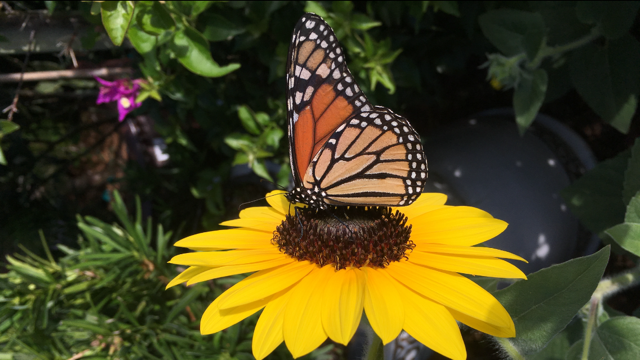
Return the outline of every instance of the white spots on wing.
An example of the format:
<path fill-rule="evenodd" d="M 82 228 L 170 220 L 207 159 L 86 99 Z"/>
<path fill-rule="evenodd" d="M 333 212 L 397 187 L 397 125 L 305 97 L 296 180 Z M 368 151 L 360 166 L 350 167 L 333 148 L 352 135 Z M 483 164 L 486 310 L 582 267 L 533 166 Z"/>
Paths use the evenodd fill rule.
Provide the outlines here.
<path fill-rule="evenodd" d="M 407 185 L 411 185 L 412 182 L 410 181 L 412 180 L 406 179 L 405 182 Z"/>
<path fill-rule="evenodd" d="M 412 160 L 412 154 L 407 154 L 407 158 L 408 160 Z"/>
<path fill-rule="evenodd" d="M 297 121 L 299 116 L 297 112 L 294 111 L 293 114 L 293 123 L 295 124 Z"/>
<path fill-rule="evenodd" d="M 308 86 L 305 92 L 304 97 L 304 101 L 309 101 L 313 93 L 314 89 L 312 86 Z"/>
<path fill-rule="evenodd" d="M 331 53 L 330 51 L 329 56 L 331 59 L 335 58 L 335 55 L 332 51 Z"/>
<path fill-rule="evenodd" d="M 321 45 L 322 48 L 326 48 L 328 46 L 327 42 L 323 40 L 320 45 Z"/>
<path fill-rule="evenodd" d="M 302 95 L 303 95 L 300 91 L 296 92 L 295 98 L 295 102 L 296 104 L 300 104 L 300 103 L 302 99 Z"/>
<path fill-rule="evenodd" d="M 426 178 L 426 173 L 425 172 L 421 172 L 421 178 L 424 179 Z"/>
<path fill-rule="evenodd" d="M 325 27 L 322 23 L 319 27 L 319 30 L 322 31 L 326 28 Z"/>
<path fill-rule="evenodd" d="M 422 162 L 421 169 L 421 170 L 425 170 L 426 169 L 426 165 L 423 163 Z"/>
<path fill-rule="evenodd" d="M 301 78 L 307 80 L 310 78 L 311 74 L 308 70 L 303 68 L 300 75 Z"/>
<path fill-rule="evenodd" d="M 334 139 L 330 139 L 327 141 L 331 144 L 336 144 L 336 140 Z"/>
<path fill-rule="evenodd" d="M 406 126 L 404 126 L 403 129 L 404 132 L 409 132 L 409 128 Z"/>
<path fill-rule="evenodd" d="M 335 131 L 337 132 L 341 132 L 346 126 L 346 124 L 344 123 Z"/>
<path fill-rule="evenodd" d="M 338 59 L 339 62 L 342 62 L 343 61 L 343 57 L 341 56 L 339 56 Z"/>
<path fill-rule="evenodd" d="M 338 83 L 337 85 L 337 89 L 340 91 L 342 91 L 344 89 L 344 85 L 343 87 L 342 83 Z"/>
<path fill-rule="evenodd" d="M 421 144 L 416 144 L 416 148 L 417 150 L 421 150 Z"/>
<path fill-rule="evenodd" d="M 362 104 L 360 101 L 356 100 L 355 102 L 356 106 L 360 107 Z"/>
<path fill-rule="evenodd" d="M 377 113 L 372 113 L 368 116 L 371 118 L 376 118 L 380 115 Z"/>
<path fill-rule="evenodd" d="M 329 39 L 331 43 L 332 42 L 334 41 L 334 37 L 332 34 Z"/>
<path fill-rule="evenodd" d="M 341 75 L 339 69 L 335 69 L 333 72 L 332 77 L 335 79 L 339 79 Z"/>
<path fill-rule="evenodd" d="M 409 150 L 413 149 L 412 148 L 412 144 L 411 143 L 407 143 L 407 145 L 406 145 Z"/>
<path fill-rule="evenodd" d="M 354 125 L 358 125 L 360 122 L 360 121 L 356 119 L 352 119 L 350 122 L 350 124 Z"/>
<path fill-rule="evenodd" d="M 309 39 L 312 40 L 314 40 L 318 38 L 318 37 L 317 33 L 313 32 L 309 35 Z"/>
<path fill-rule="evenodd" d="M 367 123 L 363 121 L 362 123 L 361 121 L 361 127 L 364 128 L 368 125 Z"/>
<path fill-rule="evenodd" d="M 553 159 L 548 159 L 547 162 L 550 167 L 555 167 L 556 165 L 556 161 Z"/>
<path fill-rule="evenodd" d="M 370 111 L 371 109 L 369 105 L 366 105 L 362 107 L 361 110 L 362 111 Z"/>
<path fill-rule="evenodd" d="M 382 125 L 382 123 L 380 119 L 375 119 L 374 122 L 376 125 Z"/>
<path fill-rule="evenodd" d="M 416 175 L 416 172 L 412 172 L 411 174 L 411 178 L 414 179 L 415 179 Z"/>
<path fill-rule="evenodd" d="M 349 88 L 346 88 L 345 92 L 349 97 L 353 96 L 353 92 L 352 92 L 351 88 L 347 87 Z"/>
<path fill-rule="evenodd" d="M 360 100 L 364 102 L 366 101 L 366 98 L 364 96 L 360 96 Z"/>
<path fill-rule="evenodd" d="M 415 169 L 417 165 L 417 163 L 416 162 L 412 162 L 411 166 L 412 164 L 412 168 L 414 168 Z"/>
<path fill-rule="evenodd" d="M 355 84 L 353 85 L 354 89 L 355 92 L 359 92 L 360 90 L 358 86 L 356 85 L 358 84 Z"/>
<path fill-rule="evenodd" d="M 393 130 L 396 134 L 400 134 L 400 132 L 398 128 L 394 128 Z"/>
<path fill-rule="evenodd" d="M 393 118 L 389 115 L 385 114 L 384 116 L 385 120 L 389 121 L 390 120 Z"/>
<path fill-rule="evenodd" d="M 341 54 L 341 49 L 338 47 L 336 50 L 337 55 L 338 54 Z"/>
<path fill-rule="evenodd" d="M 299 36 L 301 37 L 297 40 L 296 41 L 296 45 L 299 41 L 303 41 L 306 40 L 306 36 Z"/>
<path fill-rule="evenodd" d="M 295 72 L 295 76 L 300 76 L 301 70 L 302 72 L 302 67 L 301 67 L 298 65 L 296 65 Z"/>
<path fill-rule="evenodd" d="M 416 155 L 419 160 L 422 160 L 422 155 L 423 154 L 419 153 L 417 154 Z"/>
<path fill-rule="evenodd" d="M 305 23 L 306 28 L 310 29 L 314 27 L 315 25 L 315 21 L 310 20 L 306 22 L 306 25 Z"/>
<path fill-rule="evenodd" d="M 330 71 L 326 64 L 324 64 L 324 63 L 320 65 L 316 71 L 316 73 L 320 75 L 323 78 L 325 78 L 329 75 Z"/>
<path fill-rule="evenodd" d="M 294 86 L 294 79 L 295 81 L 294 77 L 291 77 L 289 80 L 289 89 L 293 88 Z"/>
<path fill-rule="evenodd" d="M 409 140 L 411 141 L 415 141 L 415 137 L 412 135 L 408 135 Z"/>
<path fill-rule="evenodd" d="M 394 121 L 390 124 L 395 127 L 399 125 L 398 124 L 396 121 Z"/>

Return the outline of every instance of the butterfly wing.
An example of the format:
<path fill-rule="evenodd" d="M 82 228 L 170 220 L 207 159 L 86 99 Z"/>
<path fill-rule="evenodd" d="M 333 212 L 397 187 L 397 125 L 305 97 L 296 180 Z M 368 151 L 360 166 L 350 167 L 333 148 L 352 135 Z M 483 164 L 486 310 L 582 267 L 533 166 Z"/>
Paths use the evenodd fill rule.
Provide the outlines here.
<path fill-rule="evenodd" d="M 427 165 L 419 136 L 406 119 L 381 106 L 375 106 L 373 110 L 358 113 L 334 132 L 312 161 L 305 174 L 302 185 L 308 189 L 316 188 L 320 190 L 325 203 L 332 205 L 376 205 L 399 206 L 408 205 L 415 201 L 422 190 L 427 176 Z"/>
<path fill-rule="evenodd" d="M 372 106 L 356 84 L 346 65 L 344 54 L 332 29 L 321 17 L 308 13 L 303 16 L 295 27 L 289 51 L 287 67 L 287 100 L 290 155 L 290 159 L 295 185 L 300 186 L 310 163 L 337 128 L 358 112 L 372 110 Z"/>

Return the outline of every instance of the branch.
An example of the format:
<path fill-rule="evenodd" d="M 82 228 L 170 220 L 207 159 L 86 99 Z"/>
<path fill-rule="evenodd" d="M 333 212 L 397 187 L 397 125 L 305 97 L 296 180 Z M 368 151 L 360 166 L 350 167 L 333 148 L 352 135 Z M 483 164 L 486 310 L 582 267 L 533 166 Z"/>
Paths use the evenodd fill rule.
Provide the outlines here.
<path fill-rule="evenodd" d="M 23 73 L 0 74 L 0 83 L 28 81 L 56 80 L 61 79 L 83 78 L 102 77 L 124 74 L 132 74 L 133 72 L 132 68 L 126 67 L 120 67 L 112 68 L 104 67 L 106 68 L 92 69 L 76 69 L 66 70 L 42 71 Z"/>
<path fill-rule="evenodd" d="M 29 59 L 30 55 L 35 43 L 34 39 L 35 37 L 35 30 L 32 30 L 30 36 L 30 41 L 25 59 L 22 70 L 19 74 L 18 84 L 14 98 L 12 104 L 8 107 L 3 110 L 3 113 L 8 112 L 7 120 L 12 122 L 13 114 L 18 111 L 17 106 L 21 88 L 23 83 L 24 75 Z"/>

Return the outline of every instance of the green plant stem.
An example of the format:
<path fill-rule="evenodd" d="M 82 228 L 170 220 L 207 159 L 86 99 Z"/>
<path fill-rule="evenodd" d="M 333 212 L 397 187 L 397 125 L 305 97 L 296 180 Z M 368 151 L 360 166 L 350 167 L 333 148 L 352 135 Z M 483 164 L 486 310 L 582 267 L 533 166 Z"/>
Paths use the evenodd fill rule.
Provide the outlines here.
<path fill-rule="evenodd" d="M 601 280 L 598 285 L 592 296 L 600 302 L 613 295 L 618 292 L 640 284 L 640 265 L 627 271 L 606 279 Z"/>
<path fill-rule="evenodd" d="M 540 50 L 535 59 L 534 59 L 528 64 L 528 68 L 533 69 L 537 69 L 545 58 L 550 57 L 556 57 L 564 53 L 581 47 L 602 36 L 600 32 L 596 29 L 593 29 L 590 34 L 569 43 L 552 47 L 545 46 Z"/>
<path fill-rule="evenodd" d="M 596 321 L 597 310 L 599 302 L 599 299 L 595 297 L 592 297 L 590 303 L 589 315 L 587 325 L 585 331 L 585 336 L 583 344 L 583 350 L 581 360 L 587 360 L 589 355 L 589 350 L 592 337 L 593 328 L 594 328 Z"/>
<path fill-rule="evenodd" d="M 494 340 L 498 342 L 498 343 L 502 349 L 504 351 L 508 354 L 511 359 L 518 360 L 527 360 L 519 352 L 511 343 L 508 339 L 505 338 L 493 337 Z"/>
<path fill-rule="evenodd" d="M 365 359 L 368 360 L 384 360 L 384 346 L 380 337 L 371 329 L 371 337 L 369 347 L 366 354 Z"/>

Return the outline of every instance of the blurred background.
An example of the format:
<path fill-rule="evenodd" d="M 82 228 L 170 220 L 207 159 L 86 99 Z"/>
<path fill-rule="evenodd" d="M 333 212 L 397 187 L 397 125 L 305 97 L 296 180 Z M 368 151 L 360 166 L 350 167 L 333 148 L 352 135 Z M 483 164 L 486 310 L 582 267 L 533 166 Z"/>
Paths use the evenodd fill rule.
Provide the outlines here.
<path fill-rule="evenodd" d="M 218 223 L 236 217 L 241 203 L 262 198 L 268 190 L 290 186 L 285 97 L 285 65 L 293 27 L 304 12 L 318 13 L 333 27 L 346 53 L 348 66 L 372 103 L 387 106 L 407 118 L 422 137 L 430 168 L 431 190 L 448 193 L 451 203 L 478 206 L 512 225 L 493 245 L 530 259 L 526 273 L 595 251 L 603 242 L 612 243 L 605 230 L 623 221 L 627 203 L 637 190 L 628 163 L 640 161 L 638 99 L 640 79 L 639 2 L 453 2 L 300 2 L 0 1 L 0 190 L 0 253 L 3 259 L 0 281 L 0 355 L 9 358 L 223 358 L 250 359 L 252 320 L 213 336 L 199 337 L 198 322 L 207 304 L 240 276 L 164 292 L 164 285 L 181 270 L 165 263 L 177 251 L 171 246 L 176 240 L 200 232 L 219 229 Z M 354 357 L 348 348 L 329 343 L 307 357 L 317 359 Z M 495 354 L 472 333 L 466 332 L 470 358 L 492 358 Z M 609 302 L 618 311 L 632 313 L 638 306 L 635 293 L 625 293 Z M 630 268 L 634 263 L 619 246 L 608 271 Z M 271 357 L 291 358 L 283 345 Z"/>

